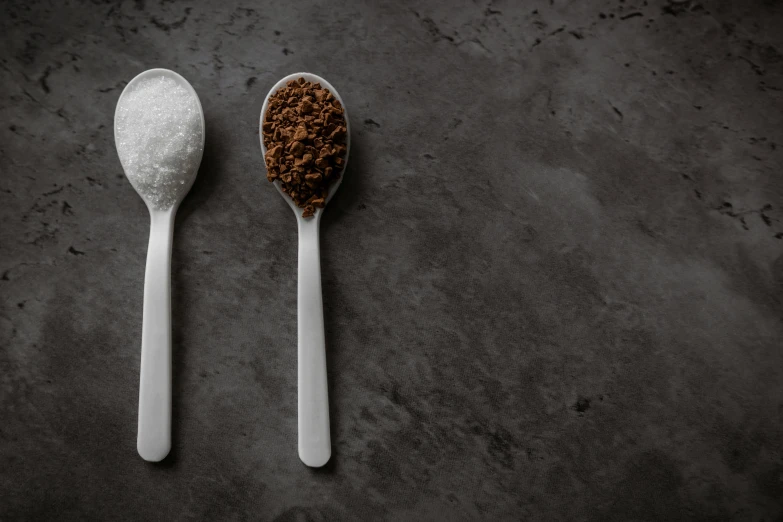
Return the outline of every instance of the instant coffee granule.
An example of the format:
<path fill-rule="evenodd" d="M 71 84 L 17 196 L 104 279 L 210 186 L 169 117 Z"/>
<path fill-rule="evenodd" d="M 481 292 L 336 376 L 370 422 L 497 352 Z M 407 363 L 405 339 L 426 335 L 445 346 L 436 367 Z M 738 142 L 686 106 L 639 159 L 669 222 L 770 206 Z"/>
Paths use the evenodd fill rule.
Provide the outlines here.
<path fill-rule="evenodd" d="M 267 151 L 265 158 L 268 181 L 280 180 L 282 189 L 303 211 L 303 217 L 313 217 L 316 208 L 322 208 L 325 204 L 329 186 L 338 179 L 345 163 L 347 127 L 342 106 L 329 90 L 316 83 L 308 82 L 302 77 L 288 83 L 270 97 L 262 129 L 263 138 Z"/>

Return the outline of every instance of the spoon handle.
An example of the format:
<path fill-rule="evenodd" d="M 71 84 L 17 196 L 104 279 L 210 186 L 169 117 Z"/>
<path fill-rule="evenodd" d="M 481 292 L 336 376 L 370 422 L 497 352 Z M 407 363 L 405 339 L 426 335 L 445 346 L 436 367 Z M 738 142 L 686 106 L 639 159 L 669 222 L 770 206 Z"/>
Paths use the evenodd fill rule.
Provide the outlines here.
<path fill-rule="evenodd" d="M 320 266 L 319 237 L 319 215 L 311 219 L 299 218 L 298 289 L 298 448 L 300 458 L 304 464 L 313 467 L 323 466 L 329 460 L 331 453 L 324 325 Z"/>
<path fill-rule="evenodd" d="M 166 211 L 150 210 L 151 225 L 145 277 L 140 380 L 137 449 L 140 456 L 145 460 L 155 462 L 162 460 L 169 452 L 171 444 L 171 354 L 172 347 L 171 334 L 171 277 L 170 272 L 174 215 L 174 208 Z"/>

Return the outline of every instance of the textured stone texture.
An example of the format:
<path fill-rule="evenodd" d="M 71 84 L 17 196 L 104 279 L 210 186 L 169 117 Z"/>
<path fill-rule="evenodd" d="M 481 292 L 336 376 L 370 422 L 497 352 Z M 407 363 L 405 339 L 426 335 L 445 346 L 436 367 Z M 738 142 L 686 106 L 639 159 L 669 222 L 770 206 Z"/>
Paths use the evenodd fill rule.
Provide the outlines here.
<path fill-rule="evenodd" d="M 779 519 L 783 514 L 783 211 L 783 6 L 780 1 L 666 0 L 424 3 L 337 2 L 141 2 L 3 2 L 0 14 L 0 275 L 0 403 L 0 519 L 519 520 Z M 177 218 L 173 261 L 174 359 L 174 451 L 163 464 L 147 465 L 136 456 L 135 440 L 142 291 L 148 223 L 145 207 L 123 175 L 112 141 L 113 107 L 126 80 L 149 67 L 169 67 L 188 77 L 202 98 L 208 129 L 201 171 Z M 354 128 L 348 174 L 322 222 L 322 258 L 334 455 L 326 469 L 310 471 L 296 454 L 296 227 L 292 212 L 265 180 L 256 127 L 263 96 L 277 79 L 298 69 L 319 73 L 333 82 L 347 102 Z"/>

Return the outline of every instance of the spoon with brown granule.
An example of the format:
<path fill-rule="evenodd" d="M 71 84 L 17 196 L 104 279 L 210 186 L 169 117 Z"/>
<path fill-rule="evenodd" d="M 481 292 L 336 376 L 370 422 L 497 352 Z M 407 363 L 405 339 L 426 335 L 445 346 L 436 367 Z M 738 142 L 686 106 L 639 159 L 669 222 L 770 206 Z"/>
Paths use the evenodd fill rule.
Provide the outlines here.
<path fill-rule="evenodd" d="M 347 162 L 350 146 L 350 124 L 342 99 L 332 85 L 318 76 L 310 73 L 296 73 L 283 78 L 272 87 L 263 104 L 260 125 L 261 146 L 267 169 L 267 176 L 291 207 L 297 218 L 299 235 L 298 270 L 298 449 L 301 461 L 311 467 L 324 466 L 331 456 L 325 341 L 319 250 L 319 225 L 324 208 L 339 187 Z"/>

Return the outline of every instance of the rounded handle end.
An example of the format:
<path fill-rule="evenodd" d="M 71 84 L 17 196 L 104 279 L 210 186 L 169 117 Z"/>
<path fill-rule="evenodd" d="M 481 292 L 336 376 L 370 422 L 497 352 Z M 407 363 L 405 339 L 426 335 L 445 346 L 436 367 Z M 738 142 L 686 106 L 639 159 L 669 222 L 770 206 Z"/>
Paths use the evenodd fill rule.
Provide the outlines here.
<path fill-rule="evenodd" d="M 145 461 L 152 462 L 160 462 L 169 454 L 171 445 L 169 441 L 155 440 L 138 438 L 137 443 L 137 449 L 138 453 Z"/>
<path fill-rule="evenodd" d="M 331 447 L 328 445 L 323 448 L 299 448 L 299 457 L 302 462 L 309 467 L 317 468 L 325 465 L 330 460 L 331 454 Z"/>

